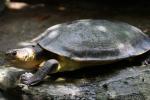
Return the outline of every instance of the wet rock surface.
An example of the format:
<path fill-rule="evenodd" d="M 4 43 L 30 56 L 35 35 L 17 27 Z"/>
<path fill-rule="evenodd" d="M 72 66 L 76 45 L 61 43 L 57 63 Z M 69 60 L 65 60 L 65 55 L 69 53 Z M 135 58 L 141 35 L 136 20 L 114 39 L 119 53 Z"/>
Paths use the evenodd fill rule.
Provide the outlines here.
<path fill-rule="evenodd" d="M 51 26 L 59 23 L 79 19 L 91 18 L 96 19 L 107 19 L 123 21 L 141 28 L 144 32 L 149 33 L 150 31 L 150 19 L 149 21 L 150 16 L 148 13 L 142 15 L 137 13 L 136 14 L 131 12 L 129 13 L 120 12 L 119 9 L 111 12 L 107 7 L 105 10 L 94 8 L 89 8 L 89 4 L 84 3 L 84 6 L 73 6 L 73 8 L 67 8 L 71 6 L 56 4 L 48 7 L 41 4 L 34 5 L 30 5 L 24 8 L 18 10 L 10 9 L 1 16 L 0 17 L 0 52 L 0 91 L 2 95 L 0 93 L 0 99 L 13 100 L 49 100 L 53 99 L 58 100 L 64 99 L 69 100 L 67 99 L 83 100 L 121 100 L 150 100 L 150 67 L 149 65 L 145 66 L 137 66 L 125 64 L 121 64 L 113 65 L 83 69 L 71 72 L 59 73 L 55 74 L 50 77 L 48 77 L 41 83 L 36 86 L 27 86 L 19 83 L 19 76 L 24 72 L 23 70 L 14 68 L 6 63 L 4 59 L 4 52 L 9 49 L 12 48 L 20 47 L 24 45 L 28 45 L 28 42 L 32 39 L 37 36 L 46 29 Z M 53 76 L 58 78 L 55 80 L 52 79 Z M 88 8 L 88 14 L 87 11 L 87 6 Z"/>

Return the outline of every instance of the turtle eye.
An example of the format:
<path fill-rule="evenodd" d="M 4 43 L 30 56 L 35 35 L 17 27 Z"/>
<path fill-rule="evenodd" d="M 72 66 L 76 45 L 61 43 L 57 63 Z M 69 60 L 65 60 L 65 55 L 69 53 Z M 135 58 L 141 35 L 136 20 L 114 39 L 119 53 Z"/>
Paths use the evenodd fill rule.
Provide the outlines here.
<path fill-rule="evenodd" d="M 14 56 L 16 56 L 17 52 L 15 51 L 13 51 L 12 54 Z"/>

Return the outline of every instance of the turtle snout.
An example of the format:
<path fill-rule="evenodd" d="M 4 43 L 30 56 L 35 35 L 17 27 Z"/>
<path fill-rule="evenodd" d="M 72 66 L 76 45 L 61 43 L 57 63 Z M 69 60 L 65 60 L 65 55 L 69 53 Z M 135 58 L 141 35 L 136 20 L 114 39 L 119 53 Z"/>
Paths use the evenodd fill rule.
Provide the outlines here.
<path fill-rule="evenodd" d="M 9 51 L 4 54 L 7 56 L 16 56 L 17 52 L 15 51 Z"/>
<path fill-rule="evenodd" d="M 17 51 L 13 50 L 9 50 L 11 51 L 7 51 L 5 54 L 5 56 L 7 59 L 11 59 L 16 57 L 17 53 Z"/>

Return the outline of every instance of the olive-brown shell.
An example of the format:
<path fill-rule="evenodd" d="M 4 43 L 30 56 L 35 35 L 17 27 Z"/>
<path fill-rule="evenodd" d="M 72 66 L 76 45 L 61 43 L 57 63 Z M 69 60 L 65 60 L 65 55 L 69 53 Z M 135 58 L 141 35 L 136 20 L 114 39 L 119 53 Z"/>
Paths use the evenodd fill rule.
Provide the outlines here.
<path fill-rule="evenodd" d="M 64 23 L 53 26 L 49 28 L 43 33 L 44 35 L 40 38 L 38 42 L 41 47 L 60 56 L 63 56 L 68 57 L 74 60 L 85 61 L 89 60 L 91 61 L 95 60 L 96 61 L 102 61 L 117 60 L 135 56 L 140 55 L 146 52 L 150 49 L 150 40 L 148 36 L 144 34 L 141 30 L 133 26 L 126 23 L 109 21 L 105 20 L 92 20 L 88 19 L 86 20 L 79 20 L 67 23 Z"/>

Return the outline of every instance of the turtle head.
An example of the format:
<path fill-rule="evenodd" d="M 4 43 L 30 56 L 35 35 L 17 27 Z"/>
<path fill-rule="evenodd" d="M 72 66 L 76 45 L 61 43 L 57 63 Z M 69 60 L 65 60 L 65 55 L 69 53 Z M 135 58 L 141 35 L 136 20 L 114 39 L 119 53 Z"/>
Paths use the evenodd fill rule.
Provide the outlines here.
<path fill-rule="evenodd" d="M 35 53 L 33 48 L 29 47 L 25 47 L 25 48 L 18 49 L 14 49 L 7 51 L 5 55 L 6 55 L 6 59 L 8 60 L 17 61 L 26 61 L 24 62 L 35 59 Z"/>
<path fill-rule="evenodd" d="M 34 67 L 40 63 L 40 61 L 39 63 L 36 59 L 36 54 L 35 47 L 33 46 L 29 46 L 27 47 L 18 49 L 14 49 L 7 51 L 5 55 L 7 56 L 5 57 L 6 59 L 9 63 L 18 67 L 18 66 L 24 69 L 29 69 Z"/>

